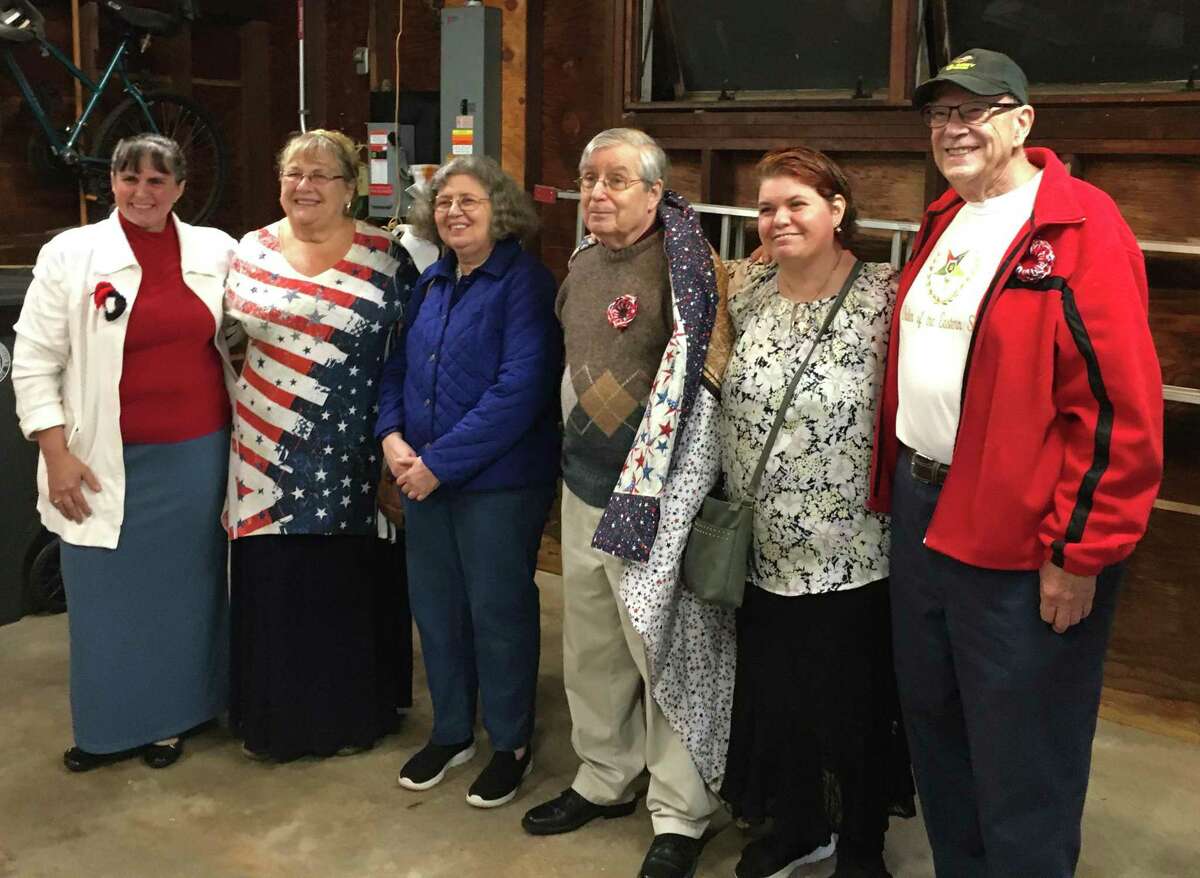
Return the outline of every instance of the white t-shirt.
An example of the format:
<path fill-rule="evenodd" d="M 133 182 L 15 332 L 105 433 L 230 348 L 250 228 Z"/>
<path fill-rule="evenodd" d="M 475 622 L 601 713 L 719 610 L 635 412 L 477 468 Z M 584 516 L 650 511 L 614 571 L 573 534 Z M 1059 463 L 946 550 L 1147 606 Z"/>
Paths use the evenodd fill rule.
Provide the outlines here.
<path fill-rule="evenodd" d="M 1006 193 L 977 203 L 966 202 L 941 236 L 915 278 L 904 301 L 900 319 L 897 436 L 901 443 L 942 463 L 950 464 L 959 421 L 963 373 L 978 307 L 1005 254 L 1022 225 L 1029 220 L 1042 175 L 1040 170 L 1030 181 Z"/>

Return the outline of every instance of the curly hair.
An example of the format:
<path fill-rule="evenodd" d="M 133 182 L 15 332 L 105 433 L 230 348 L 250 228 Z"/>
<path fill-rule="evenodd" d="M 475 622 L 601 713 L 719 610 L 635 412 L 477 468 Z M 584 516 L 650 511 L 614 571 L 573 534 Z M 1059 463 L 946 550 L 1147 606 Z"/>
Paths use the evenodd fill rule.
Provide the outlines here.
<path fill-rule="evenodd" d="M 835 232 L 835 239 L 844 247 L 849 247 L 855 236 L 857 215 L 857 209 L 849 182 L 841 168 L 821 151 L 798 145 L 774 150 L 766 153 L 758 163 L 755 170 L 759 181 L 782 176 L 790 176 L 811 187 L 828 201 L 838 194 L 845 200 L 845 208 L 839 228 Z"/>
<path fill-rule="evenodd" d="M 451 176 L 466 175 L 475 179 L 487 193 L 490 199 L 492 212 L 489 233 L 492 240 L 497 242 L 511 236 L 525 243 L 537 232 L 540 223 L 531 198 L 492 158 L 473 155 L 455 157 L 437 169 L 428 185 L 418 186 L 406 219 L 417 236 L 444 247 L 434 220 L 434 200 Z"/>

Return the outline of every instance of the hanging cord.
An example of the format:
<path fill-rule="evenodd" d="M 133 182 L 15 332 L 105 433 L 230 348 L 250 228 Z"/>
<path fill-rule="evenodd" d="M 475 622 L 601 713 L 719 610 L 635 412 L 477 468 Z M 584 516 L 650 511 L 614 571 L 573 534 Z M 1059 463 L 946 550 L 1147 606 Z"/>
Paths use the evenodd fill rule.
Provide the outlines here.
<path fill-rule="evenodd" d="M 397 0 L 398 12 L 397 32 L 394 43 L 394 62 L 393 71 L 394 75 L 393 86 L 395 98 L 394 103 L 394 134 L 396 141 L 394 148 L 401 149 L 399 133 L 400 121 L 400 43 L 403 32 L 404 8 L 404 0 Z M 400 223 L 400 212 L 404 194 L 397 185 L 394 212 L 385 227 L 389 232 L 393 232 Z"/>

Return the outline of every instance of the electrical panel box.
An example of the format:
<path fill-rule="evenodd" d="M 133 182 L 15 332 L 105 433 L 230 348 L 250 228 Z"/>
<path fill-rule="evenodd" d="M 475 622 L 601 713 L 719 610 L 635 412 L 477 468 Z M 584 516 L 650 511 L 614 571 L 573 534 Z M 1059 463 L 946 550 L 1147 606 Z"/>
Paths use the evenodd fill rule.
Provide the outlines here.
<path fill-rule="evenodd" d="M 441 9 L 441 148 L 443 160 L 455 155 L 486 155 L 499 161 L 501 157 L 502 99 L 501 80 L 502 34 L 501 9 L 480 5 L 469 5 Z"/>
<path fill-rule="evenodd" d="M 373 218 L 383 218 L 406 214 L 411 198 L 405 191 L 412 182 L 410 168 L 410 158 L 414 153 L 415 126 L 403 125 L 397 126 L 391 122 L 368 122 L 367 126 L 368 172 L 368 215 Z"/>

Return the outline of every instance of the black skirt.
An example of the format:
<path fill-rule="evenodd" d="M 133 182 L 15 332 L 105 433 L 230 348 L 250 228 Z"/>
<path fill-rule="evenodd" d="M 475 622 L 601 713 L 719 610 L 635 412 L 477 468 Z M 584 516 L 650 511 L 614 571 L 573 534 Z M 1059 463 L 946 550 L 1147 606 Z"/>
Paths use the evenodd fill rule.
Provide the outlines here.
<path fill-rule="evenodd" d="M 412 631 L 408 605 L 403 542 L 392 544 L 367 536 L 263 535 L 234 540 L 231 554 L 232 676 L 230 707 L 231 725 L 250 750 L 284 761 L 308 755 L 329 756 L 344 748 L 365 748 L 399 727 L 398 709 L 412 706 Z"/>
<path fill-rule="evenodd" d="M 888 581 L 882 580 L 858 588 L 818 595 L 782 596 L 748 585 L 745 601 L 737 616 L 738 656 L 730 745 L 722 794 L 738 816 L 754 824 L 770 818 L 780 830 L 817 838 L 830 830 L 839 832 L 841 844 L 880 852 L 889 814 L 913 816 L 914 810 L 911 770 L 899 710 L 892 659 Z"/>

